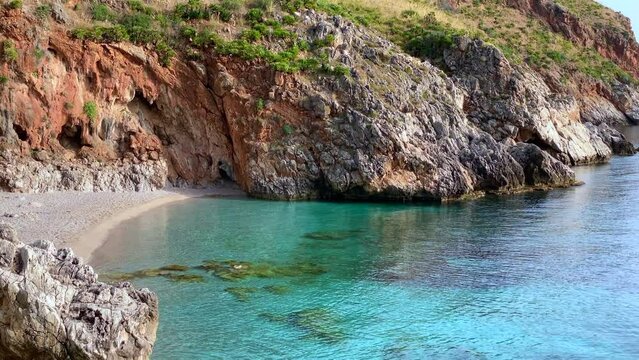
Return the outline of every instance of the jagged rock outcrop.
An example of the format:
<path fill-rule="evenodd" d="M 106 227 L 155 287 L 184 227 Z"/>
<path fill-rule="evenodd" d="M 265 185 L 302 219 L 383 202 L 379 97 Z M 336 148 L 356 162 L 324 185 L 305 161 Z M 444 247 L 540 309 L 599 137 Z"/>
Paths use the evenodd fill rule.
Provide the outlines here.
<path fill-rule="evenodd" d="M 524 170 L 526 184 L 539 187 L 545 185 L 549 187 L 555 186 L 559 183 L 564 182 L 571 186 L 570 179 L 574 180 L 574 175 L 567 171 L 567 168 L 559 163 L 546 152 L 542 150 L 534 144 L 520 143 L 509 148 L 509 153 L 520 163 Z"/>
<path fill-rule="evenodd" d="M 612 100 L 617 107 L 619 109 L 626 115 L 629 120 L 635 124 L 639 124 L 639 89 L 625 84 L 616 84 L 612 89 Z"/>
<path fill-rule="evenodd" d="M 7 224 L 0 224 L 0 358 L 9 360 L 20 359 L 146 359 L 150 356 L 155 339 L 158 322 L 158 303 L 156 295 L 146 289 L 136 290 L 128 283 L 108 285 L 97 281 L 97 276 L 91 267 L 82 263 L 70 249 L 56 249 L 50 242 L 41 241 L 31 246 L 20 242 L 14 229 Z"/>
<path fill-rule="evenodd" d="M 571 165 L 600 162 L 610 157 L 613 149 L 625 148 L 623 137 L 618 131 L 606 125 L 626 116 L 602 97 L 588 100 L 597 104 L 587 104 L 594 109 L 588 111 L 584 119 L 581 114 L 581 104 L 573 95 L 553 93 L 539 75 L 524 65 L 512 65 L 498 49 L 481 41 L 462 37 L 456 40 L 456 46 L 445 52 L 445 61 L 452 74 L 455 83 L 465 90 L 468 96 L 463 107 L 470 120 L 500 141 L 508 140 L 535 144 L 567 164 Z M 591 126 L 581 120 L 591 120 L 603 127 Z"/>
<path fill-rule="evenodd" d="M 507 151 L 508 145 L 503 145 L 467 121 L 461 109 L 462 95 L 452 82 L 438 69 L 404 54 L 387 41 L 342 19 L 309 11 L 303 15 L 303 22 L 298 31 L 311 41 L 330 35 L 336 40 L 332 59 L 352 67 L 352 78 L 321 77 L 317 78 L 283 77 L 274 73 L 275 81 L 267 91 L 269 100 L 265 109 L 256 114 L 250 110 L 250 94 L 260 94 L 260 89 L 255 87 L 245 69 L 236 65 L 217 68 L 228 89 L 221 97 L 233 143 L 237 180 L 252 195 L 271 198 L 305 198 L 326 197 L 432 200 L 456 198 L 483 191 L 514 191 L 526 186 L 523 168 Z M 555 186 L 570 184 L 575 178 L 567 167 L 565 175 Z M 566 167 L 553 159 L 553 166 Z"/>

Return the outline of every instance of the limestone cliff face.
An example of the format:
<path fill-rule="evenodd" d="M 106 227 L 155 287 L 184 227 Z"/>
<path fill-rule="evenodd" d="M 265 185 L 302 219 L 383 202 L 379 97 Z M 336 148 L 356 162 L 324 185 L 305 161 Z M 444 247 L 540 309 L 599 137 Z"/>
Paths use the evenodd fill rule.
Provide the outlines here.
<path fill-rule="evenodd" d="M 613 151 L 630 153 L 635 151 L 610 124 L 626 122 L 638 105 L 633 87 L 579 98 L 556 94 L 532 69 L 510 65 L 496 49 L 474 41 L 448 52 L 445 60 L 454 71 L 448 76 L 434 66 L 409 56 L 383 38 L 338 17 L 307 11 L 299 15 L 298 35 L 310 42 L 332 36 L 330 60 L 350 68 L 350 77 L 278 72 L 261 60 L 248 61 L 207 53 L 198 62 L 177 58 L 169 68 L 161 66 L 156 55 L 143 48 L 123 43 L 99 44 L 71 39 L 64 25 L 53 23 L 45 28 L 21 11 L 2 10 L 1 34 L 15 43 L 21 54 L 15 63 L 3 65 L 13 80 L 0 89 L 0 188 L 11 191 L 44 191 L 74 189 L 87 191 L 155 189 L 164 186 L 164 178 L 175 185 L 206 184 L 221 178 L 231 178 L 253 196 L 278 199 L 325 198 L 445 200 L 489 192 L 505 192 L 570 185 L 576 181 L 567 165 L 604 161 Z M 93 117 L 86 115 L 86 105 L 94 102 L 100 113 Z M 44 55 L 37 58 L 31 55 L 39 49 Z"/>
<path fill-rule="evenodd" d="M 613 149 L 632 148 L 618 131 L 609 125 L 627 122 L 626 115 L 605 98 L 579 95 L 581 100 L 570 94 L 553 93 L 540 75 L 524 65 L 511 65 L 499 50 L 480 41 L 472 41 L 466 38 L 458 38 L 456 46 L 445 52 L 445 61 L 452 74 L 455 83 L 467 92 L 464 108 L 470 120 L 501 142 L 521 142 L 532 143 L 537 145 L 565 163 L 574 165 L 604 161 L 612 155 Z"/>

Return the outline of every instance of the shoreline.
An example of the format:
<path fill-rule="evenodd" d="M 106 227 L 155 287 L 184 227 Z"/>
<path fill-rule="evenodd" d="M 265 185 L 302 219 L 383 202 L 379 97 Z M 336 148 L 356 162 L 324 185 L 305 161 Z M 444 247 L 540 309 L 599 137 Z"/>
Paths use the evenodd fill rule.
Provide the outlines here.
<path fill-rule="evenodd" d="M 57 248 L 68 247 L 87 264 L 91 265 L 93 253 L 108 241 L 109 232 L 121 223 L 152 209 L 175 202 L 201 197 L 230 196 L 246 196 L 237 186 L 230 184 L 221 184 L 201 189 L 190 189 L 170 188 L 149 192 L 63 192 L 41 193 L 12 193 L 0 192 L 0 222 L 7 222 L 16 229 L 22 241 L 29 244 L 42 240 L 52 241 Z"/>
<path fill-rule="evenodd" d="M 133 207 L 128 208 L 122 212 L 106 217 L 93 226 L 89 227 L 83 235 L 70 239 L 66 245 L 72 248 L 75 254 L 84 259 L 85 263 L 90 264 L 94 255 L 95 251 L 108 242 L 108 236 L 111 231 L 122 223 L 160 206 L 197 197 L 202 197 L 207 195 L 166 194 L 166 196 L 151 200 Z"/>

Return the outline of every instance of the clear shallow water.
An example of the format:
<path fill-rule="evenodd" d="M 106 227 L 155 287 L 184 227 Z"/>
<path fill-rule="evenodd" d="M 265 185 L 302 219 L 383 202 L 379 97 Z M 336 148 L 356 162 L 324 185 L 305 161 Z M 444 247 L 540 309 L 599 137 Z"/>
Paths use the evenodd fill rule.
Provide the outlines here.
<path fill-rule="evenodd" d="M 112 233 L 114 240 L 98 251 L 96 264 L 100 272 L 130 271 L 172 264 L 198 265 L 207 260 L 238 260 L 283 266 L 314 263 L 328 272 L 321 274 L 226 281 L 196 269 L 187 273 L 204 275 L 204 283 L 174 282 L 162 277 L 134 280 L 135 285 L 148 287 L 159 293 L 161 319 L 154 359 L 210 359 L 323 358 L 338 359 L 509 359 L 514 358 L 639 359 L 639 157 L 616 158 L 608 165 L 577 168 L 578 176 L 588 185 L 564 190 L 487 199 L 444 206 L 306 202 L 288 203 L 238 199 L 195 199 L 158 208 L 123 224 Z M 255 288 L 235 296 L 225 289 L 230 287 Z M 276 285 L 280 291 L 267 291 L 264 287 Z"/>

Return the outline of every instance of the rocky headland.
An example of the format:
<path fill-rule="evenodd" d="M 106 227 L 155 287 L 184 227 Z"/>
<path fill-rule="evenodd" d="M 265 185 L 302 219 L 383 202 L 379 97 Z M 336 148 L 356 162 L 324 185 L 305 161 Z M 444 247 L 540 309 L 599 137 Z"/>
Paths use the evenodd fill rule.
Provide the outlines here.
<path fill-rule="evenodd" d="M 81 260 L 74 255 L 71 249 L 57 249 L 49 241 L 41 241 L 27 246 L 19 240 L 16 231 L 8 224 L 0 223 L 0 325 L 0 353 L 3 359 L 146 359 L 151 355 L 159 318 L 157 296 L 147 289 L 136 290 L 127 282 L 109 285 L 97 281 L 97 275 L 90 266 L 82 264 Z"/>

